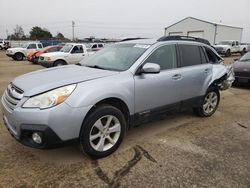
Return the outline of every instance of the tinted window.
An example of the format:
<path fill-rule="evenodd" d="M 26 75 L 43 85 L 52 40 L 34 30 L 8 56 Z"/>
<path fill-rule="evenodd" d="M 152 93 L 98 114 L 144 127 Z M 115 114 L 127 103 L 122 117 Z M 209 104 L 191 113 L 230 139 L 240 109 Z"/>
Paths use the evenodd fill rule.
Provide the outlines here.
<path fill-rule="evenodd" d="M 103 44 L 98 44 L 98 47 L 101 48 L 103 47 Z"/>
<path fill-rule="evenodd" d="M 200 52 L 202 63 L 203 64 L 209 63 L 207 61 L 207 57 L 206 57 L 204 49 L 201 47 L 200 48 Z"/>
<path fill-rule="evenodd" d="M 91 47 L 93 48 L 97 48 L 97 44 L 96 44 Z"/>
<path fill-rule="evenodd" d="M 28 44 L 30 45 L 26 48 L 29 49 L 36 49 L 36 44 Z"/>
<path fill-rule="evenodd" d="M 161 70 L 171 69 L 172 68 L 176 68 L 177 64 L 176 55 L 176 49 L 174 45 L 168 45 L 161 47 L 155 50 L 148 58 L 145 62 L 148 63 L 148 62 L 153 63 L 159 64 L 161 68 Z"/>
<path fill-rule="evenodd" d="M 72 53 L 83 53 L 83 47 L 81 45 L 77 45 L 76 47 L 75 45 L 71 52 Z"/>
<path fill-rule="evenodd" d="M 188 66 L 197 65 L 201 64 L 201 57 L 199 47 L 194 45 L 179 45 L 180 52 L 182 61 L 182 67 L 184 66 Z"/>
<path fill-rule="evenodd" d="M 41 44 L 38 44 L 38 48 L 43 48 Z"/>

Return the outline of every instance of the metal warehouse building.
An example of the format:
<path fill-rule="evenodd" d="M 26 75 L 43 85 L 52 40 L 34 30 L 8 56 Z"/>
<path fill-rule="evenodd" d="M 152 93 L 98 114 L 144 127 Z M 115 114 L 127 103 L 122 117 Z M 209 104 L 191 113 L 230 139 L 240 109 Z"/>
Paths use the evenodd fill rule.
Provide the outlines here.
<path fill-rule="evenodd" d="M 197 37 L 206 39 L 212 44 L 218 43 L 219 42 L 223 40 L 236 40 L 241 41 L 242 36 L 243 28 L 218 24 L 202 20 L 192 17 L 188 17 L 180 21 L 165 28 L 165 36 L 174 35 L 179 35 Z"/>

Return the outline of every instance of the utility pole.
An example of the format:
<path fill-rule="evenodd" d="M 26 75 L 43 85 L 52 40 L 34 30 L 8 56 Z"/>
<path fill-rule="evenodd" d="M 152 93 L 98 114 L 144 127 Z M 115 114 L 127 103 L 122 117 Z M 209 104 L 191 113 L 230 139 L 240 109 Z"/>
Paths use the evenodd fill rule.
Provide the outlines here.
<path fill-rule="evenodd" d="M 8 29 L 6 29 L 6 33 L 7 37 L 6 39 L 8 39 L 9 34 L 8 33 Z"/>
<path fill-rule="evenodd" d="M 75 40 L 74 31 L 75 23 L 76 22 L 72 21 L 72 28 L 73 38 L 73 42 Z"/>

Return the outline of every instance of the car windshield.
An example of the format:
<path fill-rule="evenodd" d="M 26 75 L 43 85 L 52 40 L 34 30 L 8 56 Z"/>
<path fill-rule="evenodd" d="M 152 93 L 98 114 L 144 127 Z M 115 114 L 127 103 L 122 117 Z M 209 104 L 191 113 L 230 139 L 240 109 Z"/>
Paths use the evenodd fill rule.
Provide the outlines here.
<path fill-rule="evenodd" d="M 222 41 L 217 44 L 222 45 L 230 45 L 231 47 L 232 43 L 231 41 Z"/>
<path fill-rule="evenodd" d="M 129 43 L 131 44 L 117 44 L 107 47 L 86 59 L 82 60 L 80 63 L 84 66 L 103 69 L 119 71 L 124 71 L 131 67 L 136 60 L 151 46 L 149 45 L 135 44 Z"/>
<path fill-rule="evenodd" d="M 248 52 L 248 53 L 241 57 L 240 60 L 241 61 L 250 61 L 250 52 Z"/>
<path fill-rule="evenodd" d="M 74 45 L 68 44 L 67 44 L 64 46 L 63 47 L 60 51 L 62 52 L 66 52 L 66 53 L 70 52 L 70 51 L 73 46 Z"/>

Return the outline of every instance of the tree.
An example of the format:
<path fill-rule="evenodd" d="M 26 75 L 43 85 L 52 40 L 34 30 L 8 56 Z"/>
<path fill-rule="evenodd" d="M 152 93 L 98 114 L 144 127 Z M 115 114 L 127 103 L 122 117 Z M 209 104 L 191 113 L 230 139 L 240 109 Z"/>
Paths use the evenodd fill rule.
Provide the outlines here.
<path fill-rule="evenodd" d="M 43 28 L 36 26 L 32 28 L 30 32 L 30 37 L 32 40 L 39 39 L 48 39 L 52 38 L 52 34 L 45 28 L 41 29 Z"/>
<path fill-rule="evenodd" d="M 63 40 L 65 38 L 63 34 L 59 32 L 58 32 L 56 36 L 56 39 Z"/>
<path fill-rule="evenodd" d="M 16 26 L 14 29 L 14 33 L 9 36 L 8 37 L 8 38 L 16 40 L 25 39 L 26 39 L 23 28 L 21 27 L 23 26 L 17 25 Z"/>

